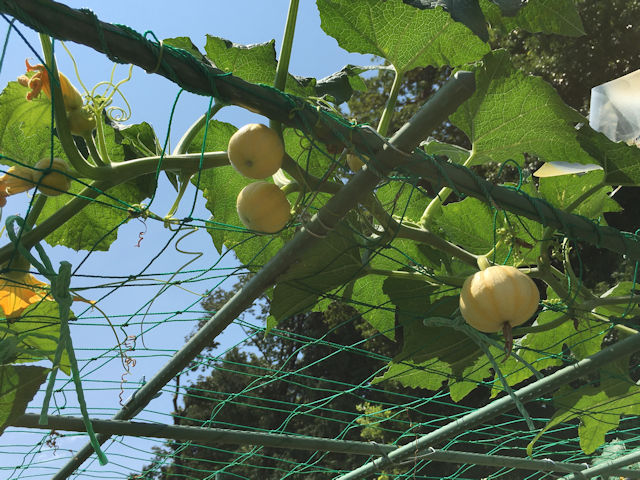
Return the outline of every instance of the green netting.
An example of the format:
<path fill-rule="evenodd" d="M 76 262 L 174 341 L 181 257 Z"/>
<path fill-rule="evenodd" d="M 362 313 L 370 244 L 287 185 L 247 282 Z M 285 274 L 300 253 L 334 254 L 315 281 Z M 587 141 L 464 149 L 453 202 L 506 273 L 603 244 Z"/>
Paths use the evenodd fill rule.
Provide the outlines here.
<path fill-rule="evenodd" d="M 1 182 L 38 178 L 37 188 L 48 188 L 35 164 L 40 158 L 67 158 L 72 189 L 60 196 L 24 195 L 19 221 L 8 223 L 11 237 L 1 249 L 3 293 L 27 290 L 32 299 L 8 313 L 2 325 L 1 451 L 6 478 L 253 479 L 350 477 L 361 465 L 377 460 L 365 478 L 551 479 L 624 456 L 638 448 L 638 346 L 616 355 L 615 347 L 636 339 L 638 236 L 605 226 L 603 212 L 613 211 L 604 172 L 582 177 L 583 187 L 554 194 L 557 184 L 523 177 L 496 187 L 469 169 L 416 147 L 428 129 L 449 116 L 470 94 L 475 75 L 462 73 L 443 88 L 406 128 L 387 140 L 368 126 L 349 122 L 301 89 L 293 95 L 214 69 L 191 52 L 124 27 L 104 25 L 90 11 L 74 11 L 41 2 L 56 22 L 18 2 L 1 1 L 0 8 L 9 26 L 3 48 L 14 35 L 24 40 L 23 48 L 38 55 L 12 17 L 54 38 L 83 40 L 118 64 L 131 62 L 171 79 L 182 88 L 205 95 L 204 113 L 174 153 L 144 123 L 125 129 L 111 119 L 102 124 L 97 145 L 51 127 L 66 122 L 60 85 L 53 85 L 53 103 L 41 97 L 27 103 L 24 86 L 12 81 L 0 96 L 0 161 L 7 176 Z M 285 124 L 285 170 L 294 180 L 295 217 L 278 235 L 261 235 L 243 228 L 235 216 L 235 193 L 249 182 L 231 170 L 224 151 L 235 127 L 212 118 L 225 103 L 240 104 Z M 461 320 L 457 308 L 461 282 L 474 271 L 480 254 L 499 264 L 517 265 L 536 278 L 543 295 L 536 322 L 516 329 L 513 352 L 506 354 L 502 336 L 473 333 Z M 60 315 L 48 287 L 27 273 L 40 274 L 56 284 L 55 269 L 32 269 L 34 248 L 54 258 L 72 256 L 71 292 L 76 300 L 69 323 L 88 414 L 78 402 L 70 343 L 63 353 Z M 152 435 L 133 422 L 106 436 L 95 426 L 109 463 L 102 467 L 83 433 L 76 433 L 67 416 L 100 420 L 116 419 L 204 429 L 221 438 L 186 439 L 194 431 Z M 580 247 L 584 242 L 616 252 L 626 270 L 616 289 L 600 297 L 588 289 Z M 613 352 L 614 359 L 550 389 L 542 381 L 601 351 Z M 541 389 L 528 401 L 473 421 L 470 415 L 539 383 Z M 50 368 L 58 368 L 48 410 L 52 430 L 29 423 L 30 414 L 40 414 Z M 451 427 L 459 420 L 464 427 L 432 445 L 393 458 L 407 444 Z M 185 208 L 180 217 L 156 188 L 166 172 Z M 360 157 L 368 167 L 353 176 L 343 163 L 347 149 Z M 112 264 L 106 275 L 88 271 L 85 267 L 104 254 Z M 125 241 L 138 250 L 124 261 L 112 258 Z M 610 475 L 638 478 L 638 471 L 611 467 Z M 61 48 L 44 40 L 44 64 Z M 423 214 L 426 204 L 441 208 L 439 216 Z M 222 434 L 235 431 L 250 434 L 241 441 Z M 96 160 L 107 153 L 115 165 L 106 167 Z M 71 30 L 73 22 L 92 28 L 81 34 Z M 174 111 L 180 108 L 178 93 L 167 126 L 170 133 Z M 312 443 L 320 438 L 330 441 L 321 449 Z M 18 198 L 5 190 L 8 203 Z M 19 111 L 23 124 L 11 116 Z"/>

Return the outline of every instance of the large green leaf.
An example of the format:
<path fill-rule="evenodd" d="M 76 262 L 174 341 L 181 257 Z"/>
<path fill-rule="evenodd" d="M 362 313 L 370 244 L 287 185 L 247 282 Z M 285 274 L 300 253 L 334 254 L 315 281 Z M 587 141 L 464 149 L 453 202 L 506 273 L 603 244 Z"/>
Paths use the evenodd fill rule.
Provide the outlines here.
<path fill-rule="evenodd" d="M 317 0 L 323 30 L 336 39 L 341 47 L 351 52 L 375 55 L 384 58 L 392 64 L 397 71 L 405 72 L 414 68 L 430 65 L 439 66 L 449 65 L 456 66 L 479 59 L 489 50 L 488 46 L 463 25 L 453 20 L 450 15 L 441 8 L 421 10 L 405 4 L 400 0 L 360 0 L 356 2 L 349 0 Z"/>
<path fill-rule="evenodd" d="M 368 275 L 359 279 L 355 282 L 351 296 L 351 303 L 361 314 L 363 318 L 377 330 L 384 335 L 391 339 L 395 339 L 395 307 L 391 302 L 389 298 L 383 291 L 383 287 L 385 276 Z"/>
<path fill-rule="evenodd" d="M 287 154 L 293 158 L 304 171 L 320 178 L 325 178 L 329 169 L 334 163 L 333 158 L 329 156 L 322 150 L 313 145 L 311 140 L 300 131 L 292 128 L 286 128 L 283 133 L 283 137 Z M 334 180 L 336 175 L 330 175 L 326 180 Z"/>
<path fill-rule="evenodd" d="M 489 35 L 487 28 L 487 21 L 494 27 L 501 27 L 507 31 L 519 28 L 533 33 L 537 32 L 552 33 L 570 36 L 579 36 L 585 34 L 574 0 L 530 0 L 526 3 L 519 0 L 403 0 L 405 3 L 421 9 L 433 8 L 442 6 L 449 12 L 453 19 L 464 24 L 479 37 L 484 41 L 488 41 Z"/>
<path fill-rule="evenodd" d="M 442 214 L 434 219 L 434 225 L 442 236 L 448 240 L 461 246 L 474 254 L 486 254 L 492 251 L 492 257 L 497 262 L 513 265 L 536 261 L 540 251 L 539 241 L 542 235 L 543 227 L 537 222 L 508 213 L 493 211 L 485 202 L 469 197 L 461 201 L 450 203 L 442 207 Z M 527 191 L 530 187 L 525 186 L 523 190 Z"/>
<path fill-rule="evenodd" d="M 599 386 L 591 386 L 581 387 L 575 390 L 570 387 L 565 387 L 555 394 L 553 400 L 557 411 L 548 423 L 529 444 L 527 449 L 530 456 L 535 444 L 540 437 L 550 429 L 562 423 L 578 418 L 580 419 L 579 432 L 581 447 L 585 454 L 590 455 L 605 442 L 605 435 L 618 426 L 621 415 L 640 415 L 640 387 L 628 377 L 620 375 L 608 375 L 604 372 L 600 377 L 604 377 Z"/>
<path fill-rule="evenodd" d="M 403 327 L 404 344 L 402 352 L 393 359 L 384 375 L 375 379 L 375 383 L 391 380 L 396 381 L 407 387 L 438 390 L 444 381 L 449 384 L 451 397 L 455 401 L 459 401 L 475 388 L 485 378 L 490 376 L 490 365 L 474 341 L 454 328 L 424 326 L 423 319 L 433 316 L 450 316 L 458 305 L 458 297 L 442 297 L 432 302 L 430 295 L 435 291 L 434 287 L 417 281 L 390 278 L 384 282 L 384 290 L 396 307 L 396 314 Z"/>
<path fill-rule="evenodd" d="M 111 161 L 126 161 L 155 155 L 158 156 L 162 153 L 162 148 L 153 128 L 148 122 L 143 122 L 139 124 L 125 125 L 113 124 L 113 136 L 111 136 L 111 131 L 107 131 L 107 146 L 111 145 L 110 154 Z M 153 195 L 157 187 L 157 172 L 154 172 L 134 178 L 126 183 L 131 186 L 139 189 L 139 195 L 140 200 Z"/>
<path fill-rule="evenodd" d="M 49 132 L 48 143 L 44 144 L 45 148 L 50 146 L 51 134 L 51 103 L 43 94 L 31 101 L 26 101 L 26 94 L 28 90 L 17 82 L 10 82 L 0 95 L 0 153 L 12 157 L 25 163 L 32 164 L 37 162 L 40 158 L 20 158 L 23 149 L 39 151 L 39 155 L 43 153 L 43 145 L 22 145 L 21 139 L 15 139 L 16 132 L 20 129 L 22 138 L 27 139 L 37 134 L 40 140 L 43 136 L 43 131 Z M 6 160 L 0 158 L 0 163 L 7 164 Z"/>
<path fill-rule="evenodd" d="M 18 363 L 28 363 L 46 359 L 53 361 L 60 337 L 60 319 L 58 306 L 56 302 L 44 300 L 25 309 L 19 318 L 1 329 L 3 338 L 8 338 L 12 336 L 17 336 L 19 340 L 16 346 L 19 351 L 13 362 Z M 60 367 L 66 374 L 70 374 L 70 364 L 66 350 L 62 357 Z"/>
<path fill-rule="evenodd" d="M 315 87 L 316 96 L 327 96 L 337 104 L 345 102 L 353 95 L 354 91 L 366 91 L 367 87 L 364 81 L 359 75 L 367 70 L 351 65 L 347 65 L 341 70 L 321 79 L 317 80 Z"/>
<path fill-rule="evenodd" d="M 595 131 L 587 125 L 580 127 L 578 134 L 578 139 L 583 149 L 589 153 L 603 168 L 605 172 L 605 182 L 610 185 L 625 185 L 632 186 L 640 184 L 640 148 L 634 145 L 631 146 L 621 142 L 617 143 L 610 140 L 603 134 Z"/>
<path fill-rule="evenodd" d="M 168 38 L 163 40 L 163 44 L 173 47 L 182 49 L 192 54 L 196 58 L 201 61 L 206 62 L 206 58 L 191 40 L 189 37 L 174 37 L 172 38 Z"/>
<path fill-rule="evenodd" d="M 609 317 L 629 318 L 637 315 L 640 309 L 639 304 L 632 302 L 623 303 L 614 305 L 605 305 L 597 307 L 595 311 L 600 314 Z M 602 298 L 610 298 L 618 296 L 631 296 L 638 287 L 637 283 L 629 281 L 623 281 L 613 287 L 601 295 Z"/>
<path fill-rule="evenodd" d="M 466 133 L 472 143 L 472 165 L 491 161 L 502 162 L 511 159 L 522 164 L 525 152 L 539 157 L 547 161 L 568 161 L 585 164 L 594 163 L 592 158 L 582 150 L 577 140 L 574 124 L 586 119 L 565 104 L 555 90 L 540 78 L 527 75 L 515 69 L 510 62 L 508 52 L 497 50 L 486 55 L 481 64 L 475 67 L 476 91 L 450 118 L 453 123 Z"/>
<path fill-rule="evenodd" d="M 602 342 L 609 329 L 596 322 L 586 319 L 580 319 L 575 326 L 571 319 L 567 319 L 565 322 L 549 330 L 528 334 L 517 341 L 513 350 L 536 369 L 542 371 L 547 368 L 561 366 L 573 358 L 580 360 L 596 353 L 601 349 Z M 500 365 L 502 372 L 511 386 L 515 385 L 533 376 L 532 372 L 512 357 Z M 558 319 L 564 313 L 547 310 L 539 314 L 533 325 L 538 326 L 543 326 Z M 494 396 L 503 390 L 497 383 L 492 392 Z"/>
<path fill-rule="evenodd" d="M 0 162 L 10 166 L 23 164 L 24 165 L 35 165 L 39 160 L 52 157 L 66 159 L 66 156 L 58 139 L 54 135 L 53 140 L 50 127 L 43 127 L 38 130 L 31 130 L 29 137 L 23 132 L 21 124 L 13 123 L 8 125 L 0 142 Z"/>
<path fill-rule="evenodd" d="M 162 148 L 152 126 L 148 122 L 143 122 L 139 124 L 127 125 L 114 125 L 116 135 L 115 139 L 117 143 L 123 145 L 124 149 L 124 159 L 128 160 L 135 158 L 147 156 L 148 152 L 154 155 L 161 155 Z"/>
<path fill-rule="evenodd" d="M 421 9 L 430 9 L 440 6 L 445 8 L 454 20 L 465 25 L 476 35 L 486 43 L 489 39 L 489 35 L 485 18 L 477 0 L 403 0 L 404 3 Z"/>
<path fill-rule="evenodd" d="M 2 365 L 0 368 L 0 434 L 3 433 L 7 426 L 11 425 L 12 421 L 24 414 L 28 404 L 33 398 L 42 384 L 46 379 L 49 369 L 43 367 L 29 366 Z"/>
<path fill-rule="evenodd" d="M 111 189 L 103 195 L 99 196 L 44 239 L 51 246 L 61 245 L 76 250 L 97 250 L 106 251 L 117 238 L 117 228 L 130 218 L 128 209 L 132 205 L 139 204 L 155 190 L 155 175 L 151 174 L 136 178 Z M 139 124 L 117 131 L 109 125 L 104 125 L 106 148 L 112 162 L 122 162 L 135 156 L 133 142 L 141 141 L 152 146 L 153 132 L 148 124 Z M 66 205 L 71 199 L 71 195 L 80 193 L 86 186 L 82 183 L 73 181 L 68 194 L 63 194 L 49 198 L 37 223 L 41 223 Z"/>
<path fill-rule="evenodd" d="M 442 155 L 447 157 L 451 162 L 461 164 L 467 160 L 471 154 L 470 151 L 457 145 L 440 142 L 430 137 L 426 141 L 421 144 L 426 153 L 434 155 Z"/>
<path fill-rule="evenodd" d="M 342 225 L 325 238 L 308 249 L 298 262 L 291 266 L 284 275 L 279 278 L 274 290 L 270 311 L 276 320 L 280 321 L 292 315 L 306 311 L 314 305 L 319 297 L 355 279 L 362 269 L 358 245 L 352 232 L 346 227 Z"/>
<path fill-rule="evenodd" d="M 578 175 L 550 177 L 541 178 L 539 184 L 539 191 L 543 198 L 560 209 L 565 209 L 578 200 L 584 194 L 600 185 L 601 187 L 588 197 L 579 201 L 571 212 L 595 220 L 601 219 L 604 223 L 603 212 L 619 212 L 621 208 L 609 195 L 613 188 L 603 185 L 604 171 L 593 171 L 580 176 Z"/>
<path fill-rule="evenodd" d="M 0 95 L 0 154 L 6 158 L 0 157 L 0 163 L 11 166 L 17 162 L 28 165 L 33 165 L 43 158 L 48 158 L 52 155 L 61 158 L 66 158 L 57 137 L 51 131 L 51 103 L 43 94 L 31 101 L 27 101 L 25 96 L 28 89 L 15 82 L 10 82 Z M 53 145 L 53 153 L 51 149 Z"/>
<path fill-rule="evenodd" d="M 108 191 L 107 195 L 101 195 L 46 237 L 45 241 L 52 246 L 61 245 L 76 250 L 96 250 L 107 251 L 112 243 L 117 239 L 117 228 L 129 219 L 128 206 L 139 203 L 146 196 L 133 184 L 123 184 Z M 55 197 L 50 197 L 39 219 L 39 223 L 62 208 L 70 199 L 69 195 L 60 195 Z M 82 185 L 74 183 L 69 192 L 76 194 L 83 189 Z"/>
<path fill-rule="evenodd" d="M 205 49 L 207 57 L 220 69 L 234 74 L 251 83 L 261 83 L 270 85 L 274 83 L 277 65 L 275 46 L 274 40 L 265 43 L 252 45 L 240 45 L 218 37 L 207 35 L 207 39 Z M 304 96 L 312 94 L 315 80 L 309 81 L 306 86 L 299 82 L 292 75 L 288 75 L 286 85 L 286 91 L 297 95 Z"/>
<path fill-rule="evenodd" d="M 505 9 L 507 3 L 520 4 L 520 0 L 491 0 L 479 0 L 480 5 L 489 23 L 495 27 L 500 27 L 506 31 L 510 31 L 514 29 L 521 29 L 534 33 L 550 33 L 575 37 L 585 35 L 585 31 L 576 7 L 575 0 L 529 0 L 521 7 Z"/>
<path fill-rule="evenodd" d="M 274 39 L 265 43 L 249 45 L 240 45 L 219 37 L 207 35 L 205 49 L 207 57 L 214 63 L 216 67 L 225 71 L 231 72 L 249 82 L 256 83 L 272 84 L 275 78 L 276 56 Z"/>
<path fill-rule="evenodd" d="M 391 300 L 387 291 L 383 290 L 383 286 L 387 277 L 383 275 L 368 275 L 359 279 L 355 282 L 351 296 L 354 305 L 361 313 L 364 319 L 384 335 L 393 339 L 395 335 L 395 305 Z M 409 240 L 401 239 L 395 239 L 390 243 L 372 252 L 366 260 L 369 267 L 381 271 L 399 271 L 409 273 L 423 270 L 428 271 L 434 267 L 439 267 L 444 256 L 439 252 Z M 423 285 L 432 278 L 425 273 L 421 280 L 411 280 L 418 285 Z"/>
<path fill-rule="evenodd" d="M 408 183 L 402 182 L 390 182 L 383 185 L 376 190 L 376 195 L 378 199 L 387 212 L 395 217 L 415 222 L 419 221 L 431 199 L 426 196 L 423 190 L 415 187 Z"/>

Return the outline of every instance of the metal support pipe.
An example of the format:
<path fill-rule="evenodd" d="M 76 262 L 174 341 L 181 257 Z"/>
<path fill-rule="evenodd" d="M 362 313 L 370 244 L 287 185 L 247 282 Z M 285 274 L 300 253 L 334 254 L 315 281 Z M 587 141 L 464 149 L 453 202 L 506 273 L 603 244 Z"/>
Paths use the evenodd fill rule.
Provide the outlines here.
<path fill-rule="evenodd" d="M 361 479 L 378 471 L 384 466 L 394 464 L 409 458 L 417 452 L 431 448 L 435 445 L 447 439 L 453 438 L 485 422 L 514 408 L 514 399 L 510 396 L 505 396 L 454 421 L 396 450 L 381 458 L 374 460 L 351 472 L 338 478 L 337 480 L 350 480 Z M 548 392 L 552 391 L 590 372 L 595 371 L 610 362 L 640 350 L 640 334 L 635 334 L 587 358 L 560 370 L 551 375 L 526 386 L 514 393 L 522 403 L 533 400 Z"/>
<path fill-rule="evenodd" d="M 604 462 L 593 467 L 583 470 L 580 472 L 564 477 L 560 480 L 569 480 L 588 479 L 599 475 L 605 478 L 610 475 L 618 476 L 617 472 L 619 468 L 634 464 L 640 462 L 640 451 L 636 451 L 613 460 Z M 626 470 L 631 471 L 640 472 L 640 470 Z"/>
<path fill-rule="evenodd" d="M 399 447 L 391 445 L 382 445 L 359 441 L 340 440 L 325 438 L 227 429 L 203 427 L 183 426 L 115 420 L 91 419 L 95 432 L 107 435 L 119 435 L 154 438 L 169 439 L 180 441 L 192 441 L 211 444 L 256 445 L 269 447 L 299 450 L 335 452 L 358 455 L 384 455 Z M 47 428 L 38 423 L 39 416 L 35 414 L 25 414 L 12 422 L 12 426 L 17 427 L 62 431 L 85 432 L 85 428 L 81 418 L 62 416 L 49 416 Z M 566 468 L 563 472 L 577 471 Z"/>
<path fill-rule="evenodd" d="M 255 445 L 292 450 L 322 451 L 357 455 L 375 456 L 386 455 L 400 447 L 396 445 L 377 444 L 370 442 L 354 441 L 271 433 L 202 427 L 183 426 L 125 421 L 92 419 L 94 430 L 98 433 L 140 437 L 170 439 L 180 441 L 192 441 L 213 444 Z M 554 462 L 550 460 L 536 460 L 499 455 L 494 455 L 448 450 L 432 450 L 418 459 L 422 460 L 447 463 L 481 465 L 537 471 L 561 472 L 559 473 L 587 471 L 588 466 L 583 464 Z M 49 427 L 58 431 L 85 432 L 85 427 L 81 418 L 62 416 L 49 416 Z M 26 414 L 11 422 L 14 427 L 44 429 L 38 422 L 39 415 L 34 414 Z M 610 474 L 630 478 L 640 478 L 640 471 L 620 468 L 607 470 Z"/>
<path fill-rule="evenodd" d="M 410 159 L 410 155 L 402 152 L 411 152 L 425 136 L 445 120 L 452 113 L 473 93 L 475 86 L 474 74 L 467 72 L 457 72 L 416 114 L 407 124 L 390 139 L 375 160 L 375 174 L 373 169 L 363 168 L 314 215 L 308 224 L 303 228 L 233 297 L 157 372 L 155 376 L 137 391 L 130 400 L 112 419 L 117 420 L 127 420 L 136 416 L 168 382 L 189 365 L 191 361 L 243 312 L 291 266 L 297 262 L 306 251 L 333 230 L 349 210 L 353 208 L 375 188 L 381 176 Z M 67 479 L 94 451 L 88 443 L 54 476 L 54 480 Z M 102 445 L 110 436 L 100 433 L 98 440 Z"/>

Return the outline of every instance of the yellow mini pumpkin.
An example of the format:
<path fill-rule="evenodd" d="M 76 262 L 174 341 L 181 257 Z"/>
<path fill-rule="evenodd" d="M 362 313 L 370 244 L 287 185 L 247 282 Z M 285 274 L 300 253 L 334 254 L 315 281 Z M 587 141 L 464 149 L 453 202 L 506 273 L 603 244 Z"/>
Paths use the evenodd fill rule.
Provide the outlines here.
<path fill-rule="evenodd" d="M 276 173 L 281 167 L 285 152 L 283 143 L 276 131 L 262 124 L 247 124 L 232 135 L 228 145 L 228 155 L 231 165 L 240 173 L 246 177 L 254 179 L 264 179 Z"/>
<path fill-rule="evenodd" d="M 513 327 L 523 324 L 533 316 L 537 309 L 539 301 L 539 290 L 531 278 L 513 266 L 491 266 L 472 275 L 465 280 L 460 294 L 460 310 L 463 317 L 468 324 L 480 331 L 488 333 L 494 333 L 504 329 L 506 325 Z"/>
<path fill-rule="evenodd" d="M 248 228 L 252 230 L 264 233 L 275 233 L 281 230 L 289 221 L 291 207 L 283 191 L 274 184 L 264 181 L 249 183 L 238 195 L 236 204 L 238 214 L 242 223 Z"/>

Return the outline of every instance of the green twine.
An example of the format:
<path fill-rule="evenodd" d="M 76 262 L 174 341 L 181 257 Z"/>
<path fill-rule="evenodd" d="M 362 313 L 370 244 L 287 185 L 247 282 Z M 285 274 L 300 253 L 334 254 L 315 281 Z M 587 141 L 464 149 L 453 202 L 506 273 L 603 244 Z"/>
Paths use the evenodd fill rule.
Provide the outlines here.
<path fill-rule="evenodd" d="M 60 334 L 47 387 L 39 421 L 43 426 L 48 423 L 47 416 L 48 408 L 53 391 L 56 377 L 61 361 L 63 352 L 67 350 L 72 375 L 85 427 L 90 439 L 91 444 L 97 455 L 101 465 L 106 465 L 109 461 L 101 449 L 90 421 L 80 375 L 68 323 L 70 311 L 73 300 L 69 290 L 71 275 L 71 264 L 66 261 L 60 262 L 60 270 L 56 273 L 43 247 L 39 244 L 34 245 L 42 262 L 38 261 L 24 246 L 19 240 L 19 236 L 14 229 L 14 223 L 20 226 L 19 234 L 30 228 L 20 216 L 12 215 L 6 221 L 6 229 L 10 239 L 20 253 L 45 277 L 51 282 L 51 295 L 58 305 L 60 320 Z"/>

